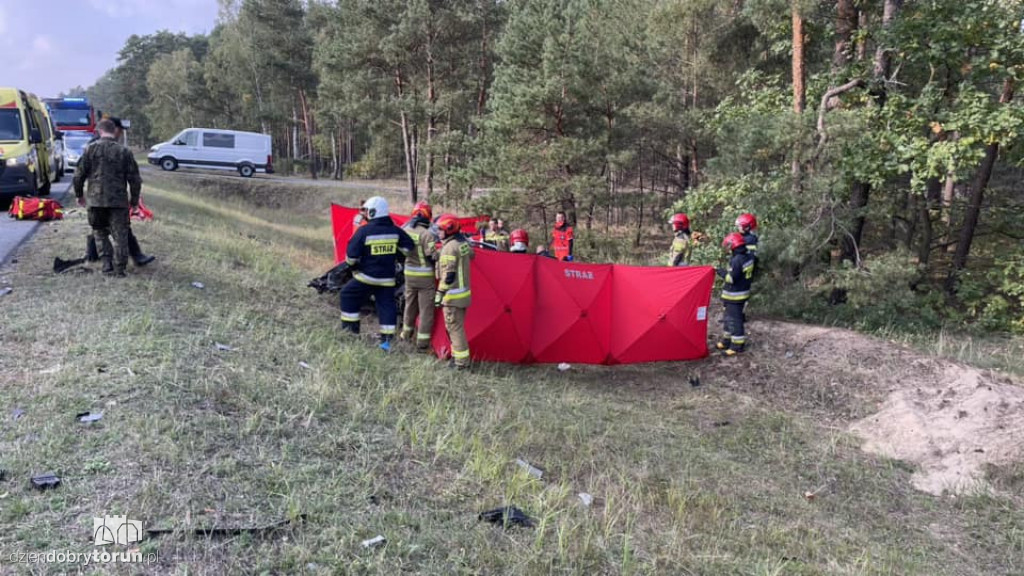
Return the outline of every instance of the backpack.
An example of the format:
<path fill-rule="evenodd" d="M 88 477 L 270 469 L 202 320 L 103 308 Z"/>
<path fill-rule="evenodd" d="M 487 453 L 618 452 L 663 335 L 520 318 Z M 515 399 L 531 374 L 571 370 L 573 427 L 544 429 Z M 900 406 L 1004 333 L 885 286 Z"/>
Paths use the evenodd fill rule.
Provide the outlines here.
<path fill-rule="evenodd" d="M 15 196 L 11 203 L 8 213 L 10 217 L 20 220 L 35 220 L 40 221 L 59 220 L 63 219 L 63 209 L 60 203 L 55 200 L 30 197 Z"/>

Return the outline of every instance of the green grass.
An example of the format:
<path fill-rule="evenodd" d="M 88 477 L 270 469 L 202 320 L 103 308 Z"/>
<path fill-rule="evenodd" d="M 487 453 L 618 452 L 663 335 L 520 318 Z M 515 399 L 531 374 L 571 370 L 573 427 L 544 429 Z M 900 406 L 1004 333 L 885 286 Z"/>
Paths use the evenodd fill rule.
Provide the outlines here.
<path fill-rule="evenodd" d="M 64 572 L 69 566 L 10 566 L 9 552 L 91 551 L 92 516 L 118 513 L 179 532 L 145 539 L 140 550 L 159 555 L 159 563 L 132 570 L 154 574 L 731 574 L 979 575 L 1024 573 L 1024 523 L 1019 472 L 1005 471 L 1007 491 L 956 499 L 930 497 L 910 489 L 908 466 L 862 454 L 855 439 L 817 417 L 755 392 L 744 376 L 753 371 L 798 390 L 808 384 L 757 355 L 727 366 L 722 360 L 613 368 L 482 365 L 465 375 L 405 349 L 384 357 L 370 339 L 342 336 L 336 303 L 303 286 L 331 263 L 326 201 L 342 193 L 304 190 L 295 210 L 278 210 L 267 202 L 161 177 L 144 195 L 158 220 L 135 226 L 144 248 L 160 257 L 156 264 L 120 280 L 91 275 L 55 276 L 47 272 L 53 257 L 79 254 L 86 225 L 81 211 L 41 231 L 6 275 L 16 291 L 0 300 L 0 466 L 10 471 L 0 487 L 0 574 Z M 535 529 L 506 531 L 477 521 L 477 512 L 504 504 L 517 505 L 538 521 Z M 283 519 L 297 520 L 291 527 L 270 534 L 209 537 L 187 533 L 196 527 L 265 525 Z M 29 476 L 56 471 L 65 483 L 50 493 L 30 489 Z M 519 457 L 545 469 L 543 480 L 533 479 L 514 464 Z M 105 418 L 91 426 L 75 422 L 74 413 L 102 409 Z M 381 533 L 389 540 L 384 548 L 365 551 L 359 542 Z M 589 509 L 578 502 L 579 491 L 600 499 Z M 114 566 L 100 566 L 94 573 L 123 573 Z M 701 375 L 702 387 L 686 384 L 689 375 Z M 229 353 L 215 350 L 216 341 L 237 348 Z M 13 422 L 14 407 L 27 413 Z"/>

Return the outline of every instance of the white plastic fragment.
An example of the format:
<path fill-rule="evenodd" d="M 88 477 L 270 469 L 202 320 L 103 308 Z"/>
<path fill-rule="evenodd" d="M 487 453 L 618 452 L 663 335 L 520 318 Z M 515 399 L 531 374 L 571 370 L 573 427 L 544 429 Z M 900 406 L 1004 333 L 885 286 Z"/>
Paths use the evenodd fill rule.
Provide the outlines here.
<path fill-rule="evenodd" d="M 205 285 L 201 282 L 195 281 L 190 284 L 195 288 L 200 289 L 204 289 Z"/>
<path fill-rule="evenodd" d="M 384 545 L 387 541 L 385 537 L 381 535 L 374 537 L 374 538 L 362 541 L 362 546 L 365 548 L 375 548 Z"/>
<path fill-rule="evenodd" d="M 582 492 L 577 495 L 581 501 L 583 505 L 589 507 L 593 502 L 593 496 L 587 493 Z"/>
<path fill-rule="evenodd" d="M 558 370 L 563 372 L 568 370 L 571 369 L 571 365 L 563 362 L 563 363 L 558 364 Z"/>
<path fill-rule="evenodd" d="M 525 469 L 528 475 L 537 479 L 541 479 L 543 475 L 543 471 L 524 460 L 520 458 L 516 460 L 516 464 L 522 468 Z"/>

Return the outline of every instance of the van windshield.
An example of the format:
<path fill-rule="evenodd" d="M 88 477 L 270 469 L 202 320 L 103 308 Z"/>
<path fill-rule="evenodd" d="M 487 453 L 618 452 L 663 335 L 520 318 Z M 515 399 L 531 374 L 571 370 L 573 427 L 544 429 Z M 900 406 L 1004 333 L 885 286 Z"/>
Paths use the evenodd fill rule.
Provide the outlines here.
<path fill-rule="evenodd" d="M 0 109 L 0 141 L 19 141 L 23 139 L 22 122 L 19 109 Z"/>
<path fill-rule="evenodd" d="M 91 125 L 90 116 L 90 110 L 86 109 L 62 109 L 59 108 L 51 110 L 51 115 L 56 125 L 63 127 L 88 127 Z"/>

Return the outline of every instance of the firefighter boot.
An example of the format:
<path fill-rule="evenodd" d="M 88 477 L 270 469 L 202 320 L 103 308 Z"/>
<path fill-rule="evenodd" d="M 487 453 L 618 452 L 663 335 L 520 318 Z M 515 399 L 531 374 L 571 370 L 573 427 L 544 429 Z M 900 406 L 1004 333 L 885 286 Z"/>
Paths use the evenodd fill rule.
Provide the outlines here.
<path fill-rule="evenodd" d="M 716 343 L 716 349 L 723 351 L 729 350 L 732 343 L 731 338 L 727 337 L 723 337 L 720 341 Z"/>
<path fill-rule="evenodd" d="M 134 233 L 130 233 L 129 236 L 128 245 L 129 253 L 134 263 L 138 267 L 142 267 L 147 265 L 155 260 L 155 256 L 144 254 Z"/>
<path fill-rule="evenodd" d="M 729 348 L 724 351 L 725 356 L 733 357 L 744 352 L 745 347 L 745 343 L 740 343 L 732 342 Z"/>

